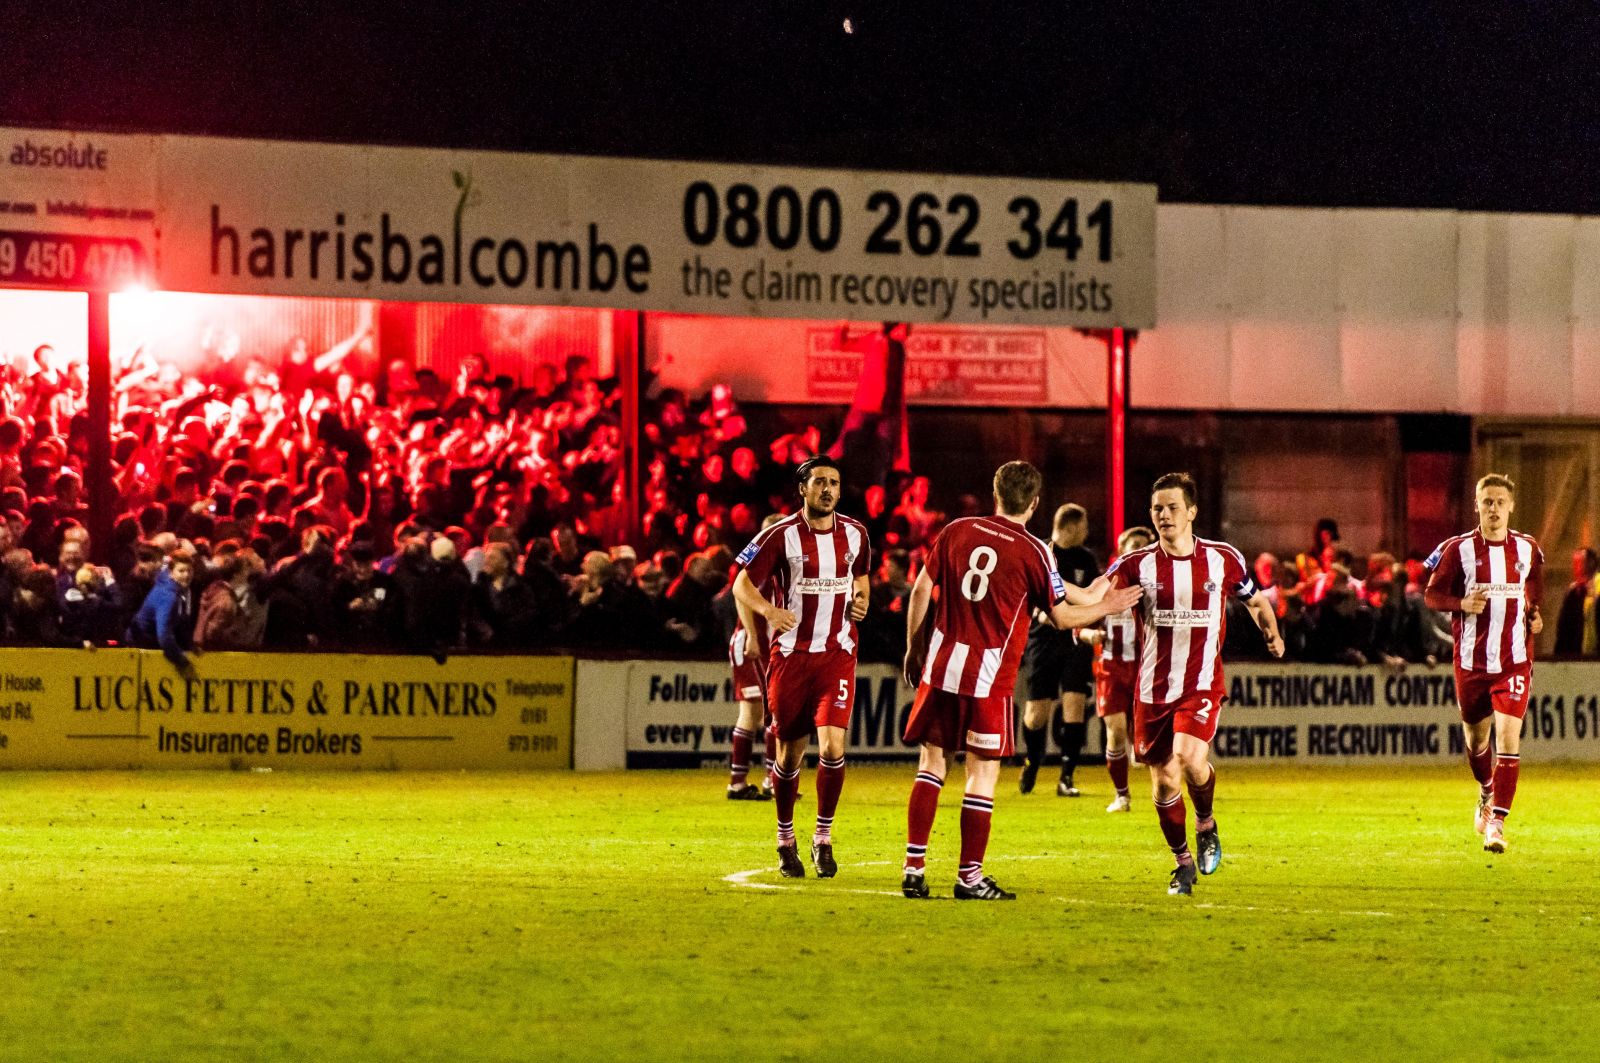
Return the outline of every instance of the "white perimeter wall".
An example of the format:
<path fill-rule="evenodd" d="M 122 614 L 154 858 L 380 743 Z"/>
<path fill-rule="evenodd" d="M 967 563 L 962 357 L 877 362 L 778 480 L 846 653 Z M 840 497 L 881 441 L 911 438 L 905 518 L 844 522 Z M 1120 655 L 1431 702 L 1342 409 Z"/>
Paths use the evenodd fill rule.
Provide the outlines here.
<path fill-rule="evenodd" d="M 1600 218 L 1394 210 L 1306 209 L 1162 205 L 1158 213 L 1158 325 L 1140 337 L 1134 354 L 1132 390 L 1136 407 L 1305 411 L 1434 412 L 1524 416 L 1600 416 Z M 664 383 L 698 392 L 715 380 L 729 380 L 743 398 L 783 402 L 819 401 L 807 391 L 804 337 L 816 323 L 674 317 L 658 322 L 651 349 Z M 1047 330 L 1048 405 L 1073 408 L 1104 405 L 1104 344 L 1065 328 Z"/>

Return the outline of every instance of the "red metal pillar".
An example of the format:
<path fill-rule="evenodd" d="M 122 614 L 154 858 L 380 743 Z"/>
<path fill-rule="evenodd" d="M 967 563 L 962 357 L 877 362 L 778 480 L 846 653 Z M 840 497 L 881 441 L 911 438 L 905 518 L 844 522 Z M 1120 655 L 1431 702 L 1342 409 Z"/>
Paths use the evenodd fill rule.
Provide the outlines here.
<path fill-rule="evenodd" d="M 109 564 L 116 504 L 110 432 L 111 415 L 109 293 L 104 290 L 88 292 L 87 339 L 88 375 L 87 410 L 89 417 L 89 451 L 85 482 L 89 512 L 88 516 L 91 561 L 98 564 Z"/>
<path fill-rule="evenodd" d="M 1125 505 L 1125 477 L 1126 425 L 1129 407 L 1129 340 L 1125 328 L 1113 328 L 1107 334 L 1108 362 L 1107 393 L 1106 504 L 1107 514 L 1107 554 L 1114 554 L 1117 540 L 1124 529 Z"/>
<path fill-rule="evenodd" d="M 630 544 L 637 546 L 643 542 L 643 506 L 641 472 L 642 433 L 641 428 L 641 391 L 646 352 L 647 315 L 642 310 L 634 313 L 634 335 L 631 342 L 620 344 L 620 364 L 618 368 L 622 391 L 622 436 L 626 498 L 626 522 Z"/>

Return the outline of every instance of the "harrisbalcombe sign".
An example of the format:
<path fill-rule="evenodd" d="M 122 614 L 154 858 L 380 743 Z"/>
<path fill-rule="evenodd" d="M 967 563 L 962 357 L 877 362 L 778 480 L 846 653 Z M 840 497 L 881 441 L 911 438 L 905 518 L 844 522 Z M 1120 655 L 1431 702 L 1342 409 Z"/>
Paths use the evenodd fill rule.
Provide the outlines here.
<path fill-rule="evenodd" d="M 1452 673 L 1448 666 L 1391 671 L 1384 668 L 1267 664 L 1231 667 L 1227 672 L 1228 696 L 1212 749 L 1222 759 L 1347 763 L 1455 761 L 1464 753 Z M 726 666 L 699 662 L 635 662 L 627 686 L 627 762 L 630 767 L 691 765 L 727 758 L 735 715 L 734 695 Z M 1535 666 L 1533 692 L 1523 731 L 1524 755 L 1542 760 L 1600 760 L 1600 664 L 1548 663 Z M 877 758 L 914 757 L 915 751 L 900 741 L 913 694 L 887 665 L 860 666 L 849 739 L 850 756 Z"/>
<path fill-rule="evenodd" d="M 731 316 L 1144 328 L 1155 324 L 1155 186 L 184 137 L 108 135 L 0 128 L 0 285 L 113 288 L 136 280 L 183 291 L 620 308 Z"/>
<path fill-rule="evenodd" d="M 0 768 L 239 768 L 262 767 L 321 769 L 488 768 L 501 769 L 563 768 L 571 766 L 574 661 L 567 657 L 459 657 L 441 664 L 428 657 L 215 653 L 194 657 L 192 672 L 180 674 L 159 652 L 124 649 L 7 649 L 0 652 Z"/>

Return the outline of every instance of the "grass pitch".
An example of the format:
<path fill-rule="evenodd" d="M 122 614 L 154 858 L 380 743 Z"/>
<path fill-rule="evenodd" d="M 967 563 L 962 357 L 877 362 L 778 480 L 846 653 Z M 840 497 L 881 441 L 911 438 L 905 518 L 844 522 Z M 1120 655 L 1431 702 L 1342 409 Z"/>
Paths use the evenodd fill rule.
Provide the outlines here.
<path fill-rule="evenodd" d="M 910 766 L 850 768 L 836 832 L 840 877 L 785 884 L 774 871 L 771 804 L 727 803 L 713 771 L 598 775 L 0 774 L 0 1057 L 10 1060 L 335 1059 L 1108 1059 L 1591 1058 L 1600 984 L 1598 769 L 1528 763 L 1510 827 L 1511 853 L 1490 858 L 1470 828 L 1473 788 L 1465 769 L 1283 769 L 1222 765 L 1217 798 L 1226 862 L 1189 900 L 1164 895 L 1169 860 L 1147 800 L 1129 816 L 1103 813 L 1110 789 L 1096 769 L 1081 800 L 1018 796 L 1008 769 L 999 797 L 987 870 L 1023 896 L 1013 904 L 910 903 L 896 894 Z M 930 848 L 930 880 L 947 898 L 956 860 L 960 775 L 953 771 Z M 809 830 L 814 784 L 808 771 L 796 826 Z"/>

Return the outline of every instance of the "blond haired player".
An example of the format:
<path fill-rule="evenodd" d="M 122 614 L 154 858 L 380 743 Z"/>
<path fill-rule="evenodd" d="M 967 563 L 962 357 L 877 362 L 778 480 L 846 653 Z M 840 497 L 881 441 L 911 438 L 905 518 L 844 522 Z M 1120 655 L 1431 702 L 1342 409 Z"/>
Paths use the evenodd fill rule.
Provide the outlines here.
<path fill-rule="evenodd" d="M 1474 821 L 1486 851 L 1505 852 L 1504 822 L 1512 807 L 1520 769 L 1520 733 L 1530 693 L 1533 656 L 1530 637 L 1542 631 L 1539 603 L 1543 590 L 1543 553 L 1536 539 L 1510 529 L 1509 522 L 1514 509 L 1514 483 L 1502 474 L 1488 474 L 1478 481 L 1474 495 L 1479 528 L 1444 541 L 1424 563 L 1431 573 L 1424 594 L 1429 608 L 1452 614 L 1456 692 L 1467 745 L 1467 760 L 1480 787 Z"/>

